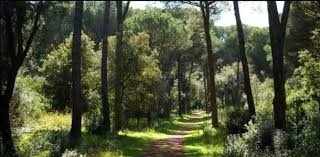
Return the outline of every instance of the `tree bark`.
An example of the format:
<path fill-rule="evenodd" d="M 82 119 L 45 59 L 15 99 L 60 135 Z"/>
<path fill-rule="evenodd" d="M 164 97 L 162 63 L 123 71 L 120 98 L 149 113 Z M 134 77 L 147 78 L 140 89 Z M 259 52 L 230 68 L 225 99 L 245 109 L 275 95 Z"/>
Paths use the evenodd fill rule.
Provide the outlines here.
<path fill-rule="evenodd" d="M 189 73 L 188 84 L 189 88 L 186 94 L 187 101 L 187 105 L 186 107 L 187 113 L 192 113 L 190 112 L 191 110 L 191 99 L 190 95 L 192 83 L 191 82 L 191 78 L 193 70 L 193 59 L 191 62 L 190 72 Z"/>
<path fill-rule="evenodd" d="M 72 106 L 73 104 L 72 111 L 72 124 L 70 132 L 70 137 L 73 139 L 78 139 L 81 135 L 81 117 L 82 113 L 81 92 L 81 31 L 82 27 L 83 5 L 83 1 L 76 1 L 75 8 L 74 24 L 74 28 L 72 46 Z"/>
<path fill-rule="evenodd" d="M 209 89 L 208 90 L 209 94 L 209 98 L 212 117 L 212 127 L 219 127 L 218 119 L 217 106 L 216 102 L 215 83 L 215 73 L 214 69 L 215 61 L 213 58 L 212 41 L 211 42 L 209 19 L 210 21 L 210 8 L 209 10 L 210 4 L 207 2 L 209 1 L 204 1 L 204 5 L 201 1 L 201 8 L 203 19 L 205 36 L 207 48 L 207 57 L 208 71 L 209 77 L 208 75 L 209 80 L 208 85 Z"/>
<path fill-rule="evenodd" d="M 124 119 L 123 111 L 122 98 L 121 91 L 123 87 L 122 68 L 122 58 L 121 60 L 122 52 L 122 47 L 123 27 L 123 22 L 128 11 L 129 7 L 130 1 L 128 1 L 124 11 L 123 12 L 122 5 L 122 1 L 116 1 L 117 11 L 117 33 L 116 37 L 117 41 L 116 46 L 116 59 L 115 57 L 116 65 L 116 70 L 115 79 L 116 77 L 115 84 L 115 130 L 117 131 L 123 129 Z"/>
<path fill-rule="evenodd" d="M 244 82 L 245 92 L 247 97 L 247 101 L 250 115 L 251 117 L 255 115 L 255 107 L 252 93 L 250 80 L 248 64 L 245 52 L 245 44 L 244 37 L 240 15 L 239 11 L 238 2 L 237 1 L 233 1 L 235 14 L 236 21 L 238 34 L 239 47 L 240 53 L 240 58 L 242 63 L 242 67 L 244 76 Z"/>
<path fill-rule="evenodd" d="M 181 55 L 179 51 L 178 61 L 177 59 L 178 66 L 177 70 L 178 84 L 178 107 L 179 105 L 178 112 L 179 116 L 182 117 L 183 110 L 182 105 L 182 98 L 181 94 L 182 90 L 182 78 L 181 74 L 182 76 L 181 72 L 182 74 L 181 69 Z"/>
<path fill-rule="evenodd" d="M 285 130 L 286 126 L 285 117 L 286 104 L 285 85 L 284 67 L 283 62 L 283 50 L 285 38 L 287 21 L 290 8 L 290 1 L 285 1 L 282 15 L 281 22 L 279 21 L 279 17 L 277 9 L 276 1 L 268 1 L 267 4 L 268 12 L 269 26 L 269 30 L 271 45 L 273 65 L 274 90 L 274 98 L 273 102 L 274 114 L 275 128 Z"/>
<path fill-rule="evenodd" d="M 2 145 L 3 151 L 1 155 L 11 157 L 17 156 L 14 146 L 11 129 L 10 122 L 9 112 L 10 106 L 10 101 L 11 101 L 16 79 L 18 71 L 20 68 L 28 52 L 34 37 L 39 28 L 39 23 L 40 15 L 43 9 L 43 1 L 38 2 L 36 13 L 34 17 L 34 21 L 33 26 L 31 32 L 28 37 L 26 44 L 24 46 L 22 30 L 24 24 L 25 8 L 21 8 L 13 2 L 6 1 L 1 3 L 1 9 L 3 12 L 2 18 L 4 19 L 5 25 L 5 34 L 6 38 L 2 40 L 4 40 L 5 53 L 0 57 L 7 57 L 9 61 L 8 62 L 9 67 L 5 69 L 1 69 L 1 74 L 4 73 L 8 75 L 0 77 L 1 86 L 0 99 L 0 128 L 2 139 Z M 17 38 L 18 43 L 15 43 L 15 38 Z M 16 13 L 16 20 L 14 21 L 14 17 Z M 15 49 L 18 44 L 18 50 Z M 12 12 L 15 7 L 16 11 Z M 17 25 L 13 25 L 14 22 Z M 15 34 L 13 30 L 16 30 Z M 16 33 L 17 37 L 14 37 Z M 6 86 L 3 88 L 4 84 Z"/>
<path fill-rule="evenodd" d="M 240 65 L 239 64 L 240 60 L 238 58 L 237 65 L 237 77 L 236 75 L 237 79 L 236 77 L 237 82 L 236 87 L 236 105 L 239 106 L 240 104 L 241 99 L 240 94 Z"/>
<path fill-rule="evenodd" d="M 0 101 L 1 101 L 0 112 L 0 128 L 2 139 L 3 156 L 11 157 L 15 157 L 17 156 L 14 145 L 12 135 L 10 123 L 9 110 L 9 108 L 10 98 L 3 96 L 1 96 Z M 1 156 L 1 152 L 0 154 Z"/>
<path fill-rule="evenodd" d="M 103 119 L 101 128 L 102 126 L 102 131 L 110 132 L 110 111 L 108 101 L 108 79 L 107 75 L 108 69 L 107 70 L 108 56 L 108 36 L 110 13 L 110 1 L 106 1 L 105 4 L 105 13 L 104 18 L 102 31 L 103 35 L 102 44 L 102 51 L 101 70 L 101 93 L 103 113 Z"/>
<path fill-rule="evenodd" d="M 208 94 L 207 87 L 207 77 L 206 68 L 203 68 L 203 72 L 204 78 L 203 77 L 204 81 L 203 79 L 204 85 L 204 90 L 205 96 L 204 94 L 205 100 L 205 110 L 207 114 L 209 113 L 208 106 L 208 100 L 207 102 L 208 98 L 207 100 L 208 96 L 207 92 Z"/>

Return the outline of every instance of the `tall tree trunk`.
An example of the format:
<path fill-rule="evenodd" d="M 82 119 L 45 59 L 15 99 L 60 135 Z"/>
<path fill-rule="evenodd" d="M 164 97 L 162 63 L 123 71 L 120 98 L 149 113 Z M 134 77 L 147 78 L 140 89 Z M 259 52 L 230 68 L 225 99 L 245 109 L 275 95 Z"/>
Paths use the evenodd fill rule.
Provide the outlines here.
<path fill-rule="evenodd" d="M 168 94 L 164 96 L 164 109 L 163 113 L 164 117 L 168 118 L 170 117 L 171 107 L 172 102 L 171 101 L 171 91 L 172 85 L 174 81 L 174 79 L 175 78 L 171 77 L 170 73 L 167 72 L 164 74 L 166 79 L 165 80 L 166 94 Z M 161 98 L 160 100 L 162 100 Z M 161 102 L 160 104 L 162 104 Z"/>
<path fill-rule="evenodd" d="M 115 60 L 116 62 L 115 89 L 115 129 L 118 130 L 122 129 L 123 123 L 123 115 L 122 117 L 123 108 L 121 100 L 121 95 L 122 81 L 121 76 L 122 72 L 121 65 L 122 45 L 122 1 L 118 1 L 116 2 L 117 8 L 117 32 L 116 37 L 117 41 L 116 46 L 116 56 Z"/>
<path fill-rule="evenodd" d="M 255 115 L 255 109 L 253 97 L 251 87 L 249 72 L 248 64 L 245 52 L 245 44 L 244 37 L 240 15 L 239 11 L 238 2 L 237 1 L 233 1 L 236 20 L 237 25 L 238 37 L 240 53 L 240 57 L 242 64 L 242 66 L 244 77 L 245 92 L 247 97 L 247 101 L 250 114 L 251 117 Z"/>
<path fill-rule="evenodd" d="M 181 69 L 181 55 L 179 51 L 178 61 L 177 59 L 178 66 L 177 70 L 178 84 L 178 108 L 179 106 L 178 111 L 178 113 L 181 118 L 183 112 L 182 103 L 181 90 L 182 92 L 182 78 L 181 74 L 182 76 L 181 72 L 182 74 Z"/>
<path fill-rule="evenodd" d="M 10 107 L 9 106 L 11 98 L 6 95 L 2 96 L 1 95 L 0 102 L 1 100 L 0 111 L 0 128 L 2 139 L 2 144 L 3 152 L 3 156 L 13 157 L 17 156 L 14 145 L 12 135 L 10 123 L 9 110 Z M 13 92 L 13 88 L 12 86 L 12 90 Z M 0 156 L 1 154 L 2 152 L 0 152 Z"/>
<path fill-rule="evenodd" d="M 236 78 L 237 76 L 236 81 L 237 79 L 236 86 L 236 105 L 239 106 L 240 104 L 241 99 L 240 94 L 240 67 L 239 63 L 240 65 L 240 61 L 238 58 L 237 65 L 237 74 Z"/>
<path fill-rule="evenodd" d="M 204 66 L 203 71 L 204 79 L 203 77 L 204 88 L 204 92 L 205 96 L 204 94 L 205 102 L 205 110 L 207 114 L 209 113 L 208 106 L 208 100 L 207 102 L 208 98 L 208 96 L 207 92 L 208 94 L 207 87 L 208 89 L 207 84 L 207 76 L 206 69 Z"/>
<path fill-rule="evenodd" d="M 187 102 L 187 109 L 186 107 L 187 113 L 190 113 L 191 107 L 191 99 L 190 95 L 192 83 L 191 82 L 191 77 L 193 70 L 193 59 L 191 62 L 191 66 L 189 74 L 188 83 L 189 88 L 186 94 Z"/>
<path fill-rule="evenodd" d="M 72 111 L 72 124 L 70 132 L 70 136 L 72 139 L 76 139 L 80 137 L 81 135 L 81 117 L 82 113 L 81 92 L 81 31 L 82 27 L 83 5 L 83 1 L 76 1 L 75 8 L 74 24 L 74 28 L 72 46 L 72 106 L 73 104 Z"/>
<path fill-rule="evenodd" d="M 213 57 L 212 43 L 210 33 L 210 21 L 209 23 L 210 17 L 210 11 L 209 6 L 210 8 L 208 1 L 204 1 L 204 6 L 201 2 L 201 9 L 203 17 L 204 27 L 205 36 L 207 48 L 207 57 L 208 71 L 209 77 L 208 75 L 209 80 L 208 85 L 209 89 L 208 90 L 209 94 L 209 98 L 212 117 L 212 127 L 219 127 L 218 118 L 217 106 L 216 102 L 215 83 L 215 73 L 214 69 L 215 61 Z"/>
<path fill-rule="evenodd" d="M 279 17 L 277 9 L 276 1 L 267 1 L 268 14 L 269 22 L 269 30 L 271 45 L 273 65 L 274 90 L 274 98 L 273 102 L 274 114 L 275 127 L 278 129 L 285 130 L 286 127 L 285 118 L 286 103 L 285 86 L 284 66 L 283 63 L 283 50 L 285 38 L 287 21 L 289 13 L 290 7 L 290 1 L 285 1 L 282 15 L 281 22 L 279 21 Z"/>
<path fill-rule="evenodd" d="M 2 139 L 2 145 L 3 151 L 1 155 L 11 157 L 17 156 L 14 146 L 11 129 L 10 122 L 9 112 L 10 106 L 10 101 L 11 101 L 16 79 L 18 71 L 22 64 L 31 46 L 34 37 L 39 28 L 40 24 L 39 23 L 40 15 L 43 9 L 43 1 L 38 2 L 36 13 L 34 17 L 33 26 L 27 40 L 25 46 L 24 44 L 22 30 L 25 21 L 24 20 L 26 10 L 25 6 L 21 8 L 21 5 L 15 5 L 15 2 L 10 1 L 6 1 L 1 3 L 1 11 L 3 11 L 2 17 L 5 23 L 5 30 L 4 47 L 4 54 L 1 54 L 1 57 L 6 57 L 8 61 L 8 67 L 0 70 L 0 74 L 8 74 L 5 76 L 1 76 L 0 79 L 1 84 L 0 89 L 0 132 Z M 15 43 L 15 38 L 17 38 L 17 43 Z M 16 19 L 12 18 L 12 17 L 16 16 Z M 11 24 L 15 22 L 15 25 Z M 17 37 L 14 37 L 16 33 Z M 18 47 L 16 52 L 16 46 Z M 13 11 L 15 8 L 15 12 Z"/>
<path fill-rule="evenodd" d="M 124 10 L 124 12 L 122 8 L 122 1 L 116 1 L 117 11 L 117 33 L 116 37 L 117 41 L 116 46 L 116 55 L 115 62 L 116 62 L 115 87 L 115 130 L 120 130 L 123 128 L 124 120 L 123 110 L 122 99 L 123 96 L 121 95 L 123 87 L 122 68 L 122 58 L 121 60 L 122 52 L 122 47 L 123 27 L 123 23 L 126 15 L 129 8 L 130 1 L 129 0 Z"/>
<path fill-rule="evenodd" d="M 102 130 L 108 132 L 110 132 L 110 111 L 108 101 L 108 79 L 107 75 L 108 69 L 107 70 L 108 52 L 108 35 L 109 27 L 110 5 L 110 1 L 106 1 L 105 4 L 105 13 L 104 18 L 102 31 L 103 35 L 102 44 L 102 51 L 101 70 L 101 94 L 103 111 L 103 115 Z"/>

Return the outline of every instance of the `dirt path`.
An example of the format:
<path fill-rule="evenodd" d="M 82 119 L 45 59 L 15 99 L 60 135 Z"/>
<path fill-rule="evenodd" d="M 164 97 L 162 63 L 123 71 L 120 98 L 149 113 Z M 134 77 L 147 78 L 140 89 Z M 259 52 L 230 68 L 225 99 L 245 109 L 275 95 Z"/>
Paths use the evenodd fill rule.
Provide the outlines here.
<path fill-rule="evenodd" d="M 191 118 L 188 121 L 181 124 L 178 130 L 167 138 L 161 139 L 159 139 L 155 141 L 147 147 L 145 149 L 141 155 L 139 156 L 142 157 L 184 157 L 184 153 L 182 144 L 184 136 L 189 134 L 187 133 L 193 129 L 194 123 L 201 121 L 201 119 L 202 111 L 195 111 L 191 114 Z"/>

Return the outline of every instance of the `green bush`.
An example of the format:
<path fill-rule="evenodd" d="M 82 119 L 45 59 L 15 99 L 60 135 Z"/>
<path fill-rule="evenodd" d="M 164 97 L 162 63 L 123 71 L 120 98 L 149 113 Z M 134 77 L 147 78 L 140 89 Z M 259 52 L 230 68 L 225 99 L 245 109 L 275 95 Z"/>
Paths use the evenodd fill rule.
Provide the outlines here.
<path fill-rule="evenodd" d="M 46 152 L 47 156 L 58 156 L 62 153 L 61 152 L 66 145 L 67 137 L 67 130 L 63 131 L 59 130 L 55 131 L 56 130 L 36 130 L 38 131 L 34 132 L 25 135 L 19 139 L 21 141 L 17 142 L 18 153 L 24 156 L 36 156 L 45 152 Z"/>
<path fill-rule="evenodd" d="M 224 156 L 263 156 L 267 154 L 270 154 L 270 151 L 273 147 L 273 123 L 272 119 L 264 115 L 257 115 L 256 120 L 255 118 L 255 123 L 252 123 L 252 121 L 249 121 L 248 125 L 245 126 L 247 131 L 246 133 L 240 134 L 229 135 L 227 138 L 227 143 L 226 141 L 224 152 Z"/>
<path fill-rule="evenodd" d="M 79 154 L 77 151 L 78 150 L 70 150 L 66 149 L 66 150 L 62 155 L 62 157 L 86 157 L 86 155 Z"/>
<path fill-rule="evenodd" d="M 41 85 L 43 81 L 41 78 L 33 78 L 25 76 L 18 76 L 10 105 L 10 109 L 11 123 L 13 127 L 15 127 L 22 126 L 24 122 L 30 120 L 39 118 L 40 115 L 47 110 L 49 102 L 49 101 L 45 96 L 41 94 L 39 85 Z"/>
<path fill-rule="evenodd" d="M 245 125 L 249 122 L 250 118 L 250 116 L 249 111 L 245 109 L 242 107 L 228 107 L 228 109 L 226 111 L 226 130 L 228 134 L 235 134 L 244 133 L 246 130 Z"/>
<path fill-rule="evenodd" d="M 71 109 L 71 84 L 72 86 L 71 75 L 72 71 L 71 66 L 71 55 L 72 35 L 71 35 L 47 56 L 41 69 L 42 74 L 45 79 L 44 83 L 42 87 L 44 92 L 48 98 L 52 99 L 51 108 L 53 110 L 62 112 Z M 95 90 L 99 91 L 99 88 L 96 88 L 96 84 L 99 84 L 100 82 L 98 78 L 100 76 L 99 65 L 100 61 L 98 61 L 99 55 L 94 53 L 93 48 L 94 42 L 86 35 L 82 33 L 82 43 L 81 68 L 82 96 L 83 110 L 85 111 L 88 106 L 91 102 L 86 98 L 90 97 L 87 95 L 91 90 Z"/>

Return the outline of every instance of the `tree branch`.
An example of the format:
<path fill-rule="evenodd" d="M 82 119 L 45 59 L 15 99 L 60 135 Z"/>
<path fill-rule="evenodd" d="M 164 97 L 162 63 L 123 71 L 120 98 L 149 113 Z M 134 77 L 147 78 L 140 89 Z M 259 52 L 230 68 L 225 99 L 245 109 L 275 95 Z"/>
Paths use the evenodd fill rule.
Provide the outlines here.
<path fill-rule="evenodd" d="M 18 60 L 18 56 L 20 56 L 23 52 L 23 42 L 24 44 L 22 32 L 23 24 L 25 13 L 25 11 L 23 7 L 20 6 L 22 5 L 18 5 L 16 8 L 16 14 L 17 18 L 16 25 L 17 29 L 16 27 L 18 46 L 18 50 L 16 59 L 17 58 Z"/>
<path fill-rule="evenodd" d="M 202 2 L 200 2 L 200 7 L 202 14 L 203 19 L 207 18 L 206 17 L 206 13 L 204 9 L 204 4 L 203 6 Z"/>
<path fill-rule="evenodd" d="M 6 37 L 5 48 L 9 54 L 10 56 L 12 66 L 15 65 L 16 60 L 15 59 L 15 53 L 14 36 L 12 22 L 12 5 L 9 1 L 5 1 L 3 5 L 4 11 L 4 19 L 5 23 Z"/>
<path fill-rule="evenodd" d="M 196 1 L 178 1 L 185 4 L 193 5 L 191 6 L 201 7 L 200 3 L 201 5 L 201 1 L 197 2 L 199 1 L 194 2 Z"/>
<path fill-rule="evenodd" d="M 291 2 L 289 1 L 285 1 L 282 15 L 281 19 L 280 28 L 280 32 L 282 45 L 283 45 L 285 37 L 286 31 L 286 27 L 289 14 L 290 6 Z"/>
<path fill-rule="evenodd" d="M 126 17 L 127 13 L 129 9 L 130 0 L 129 2 L 128 0 L 124 11 L 122 17 L 122 23 Z"/>
<path fill-rule="evenodd" d="M 40 15 L 43 9 L 43 1 L 40 1 L 37 7 L 37 9 L 35 19 L 34 21 L 32 30 L 26 43 L 25 49 L 24 49 L 22 54 L 18 54 L 17 58 L 18 60 L 18 65 L 21 66 L 29 50 L 33 39 L 40 26 L 39 22 L 40 18 Z"/>

